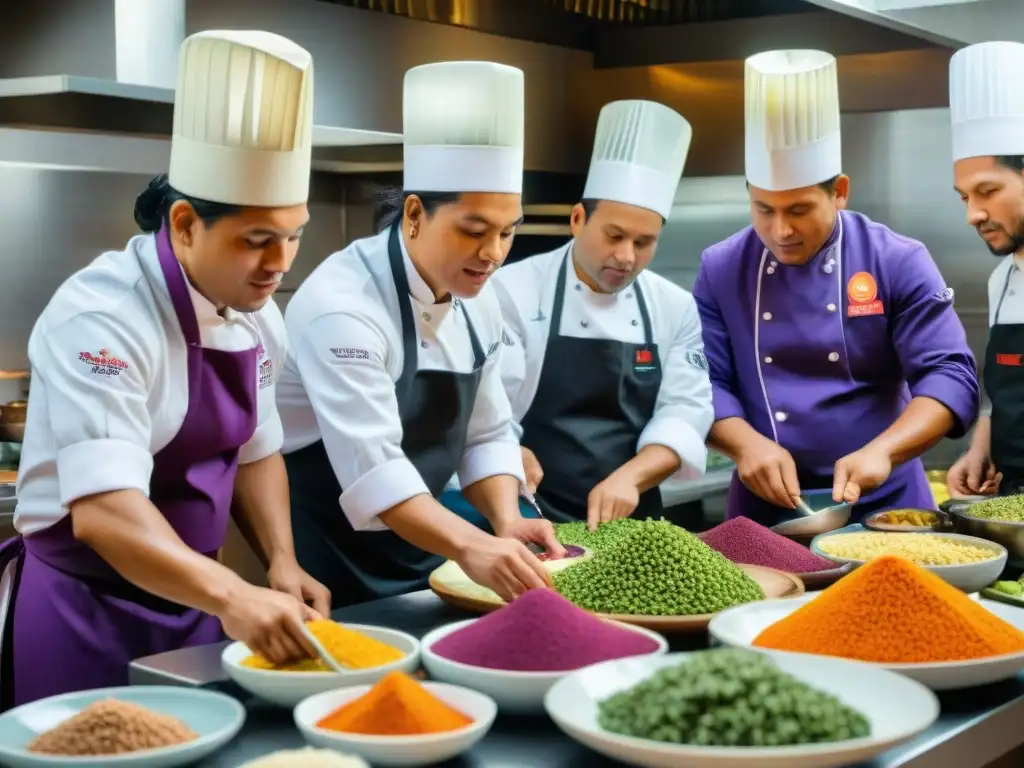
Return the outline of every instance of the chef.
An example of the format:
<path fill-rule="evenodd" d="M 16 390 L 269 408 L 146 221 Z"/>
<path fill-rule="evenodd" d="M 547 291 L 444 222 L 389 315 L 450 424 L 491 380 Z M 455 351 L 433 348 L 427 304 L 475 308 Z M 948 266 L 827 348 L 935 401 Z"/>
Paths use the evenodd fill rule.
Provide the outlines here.
<path fill-rule="evenodd" d="M 984 388 L 991 405 L 976 425 L 969 450 L 950 470 L 946 479 L 952 495 L 1001 493 L 1014 494 L 1024 492 L 1024 376 L 1021 372 L 1021 356 L 1024 352 L 1024 276 L 1021 271 L 1024 260 L 1024 97 L 1019 80 L 1024 67 L 1024 44 L 1013 42 L 987 42 L 965 47 L 952 56 L 950 67 L 950 100 L 955 188 L 966 205 L 968 223 L 977 230 L 992 254 L 1000 259 L 988 282 L 990 333 L 984 363 Z"/>
<path fill-rule="evenodd" d="M 502 364 L 503 381 L 522 431 L 522 449 L 527 475 L 541 478 L 535 496 L 546 517 L 560 521 L 587 520 L 591 525 L 631 515 L 662 517 L 660 483 L 674 475 L 684 479 L 702 475 L 706 464 L 705 440 L 713 418 L 711 391 L 696 305 L 688 291 L 646 269 L 654 256 L 661 231 L 671 209 L 692 136 L 690 124 L 674 110 L 651 101 L 618 101 L 606 105 L 600 113 L 591 164 L 582 198 L 571 213 L 572 242 L 501 269 L 495 277 L 506 327 Z"/>
<path fill-rule="evenodd" d="M 221 640 L 224 632 L 273 660 L 314 654 L 301 633 L 301 621 L 330 606 L 328 592 L 297 566 L 292 543 L 280 421 L 274 403 L 274 384 L 287 350 L 283 319 L 270 297 L 293 261 L 307 213 L 312 121 L 312 64 L 310 54 L 288 40 L 266 32 L 205 31 L 187 38 L 181 47 L 169 173 L 156 178 L 138 198 L 134 217 L 145 234 L 131 239 L 123 251 L 106 253 L 62 284 L 38 320 L 28 342 L 33 381 L 19 476 L 15 526 L 21 535 L 2 546 L 2 694 L 7 707 L 63 692 L 126 684 L 131 659 Z M 240 525 L 268 566 L 269 590 L 250 585 L 217 561 L 234 503 Z"/>
<path fill-rule="evenodd" d="M 558 557 L 564 554 L 548 521 L 522 518 L 517 503 L 524 472 L 511 412 L 500 378 L 501 310 L 488 280 L 507 255 L 521 212 L 525 88 L 521 70 L 487 62 L 443 62 L 410 69 L 404 83 L 404 187 L 379 235 L 359 240 L 326 259 L 293 295 L 285 315 L 291 349 L 279 393 L 298 561 L 331 589 L 336 606 L 396 595 L 424 588 L 431 571 L 450 558 L 473 579 L 509 600 L 526 589 L 550 584 L 546 570 L 523 542 L 536 542 Z M 490 535 L 446 509 L 436 500 L 456 471 L 468 498 L 488 519 L 497 536 Z"/>
<path fill-rule="evenodd" d="M 713 386 L 715 417 L 709 443 L 737 461 L 737 470 L 729 491 L 727 517 L 745 515 L 769 526 L 787 517 L 804 490 L 832 489 L 832 501 L 852 503 L 855 520 L 874 510 L 893 507 L 935 507 L 919 456 L 945 436 L 961 437 L 978 416 L 979 391 L 974 360 L 953 307 L 953 299 L 925 246 L 846 208 L 850 180 L 842 172 L 839 102 L 835 58 L 820 51 L 773 51 L 750 57 L 746 63 L 746 172 L 753 225 L 705 250 L 695 287 Z"/>

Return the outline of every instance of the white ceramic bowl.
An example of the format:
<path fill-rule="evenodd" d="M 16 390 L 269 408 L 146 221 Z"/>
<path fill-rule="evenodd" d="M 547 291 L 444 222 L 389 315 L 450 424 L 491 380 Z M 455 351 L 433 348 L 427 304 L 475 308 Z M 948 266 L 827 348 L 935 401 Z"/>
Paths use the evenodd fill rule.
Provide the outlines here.
<path fill-rule="evenodd" d="M 294 710 L 294 721 L 308 743 L 315 747 L 325 748 L 359 756 L 376 766 L 409 766 L 430 765 L 453 758 L 470 749 L 483 738 L 491 727 L 497 714 L 497 706 L 493 699 L 481 693 L 464 688 L 443 683 L 426 682 L 422 684 L 430 694 L 471 718 L 474 722 L 456 731 L 425 735 L 395 736 L 379 736 L 344 733 L 318 728 L 316 723 L 345 704 L 366 694 L 373 686 L 367 685 L 324 692 L 302 701 Z"/>
<path fill-rule="evenodd" d="M 631 765 L 660 768 L 830 768 L 861 763 L 924 731 L 936 721 L 940 710 L 936 696 L 920 684 L 899 675 L 869 665 L 833 658 L 761 651 L 772 657 L 782 670 L 816 688 L 831 693 L 869 718 L 871 736 L 832 743 L 768 748 L 742 747 L 703 747 L 670 744 L 609 733 L 596 724 L 599 702 L 652 676 L 657 670 L 683 662 L 691 653 L 682 653 L 615 660 L 588 667 L 569 675 L 551 687 L 545 699 L 545 709 L 557 725 L 572 738 L 598 752 Z"/>
<path fill-rule="evenodd" d="M 374 626 L 355 624 L 343 624 L 347 628 L 359 632 L 404 651 L 406 656 L 396 661 L 374 668 L 353 671 L 344 675 L 334 672 L 293 672 L 256 669 L 240 665 L 242 660 L 251 655 L 251 650 L 244 643 L 236 642 L 226 647 L 222 653 L 222 665 L 225 671 L 234 682 L 250 693 L 277 706 L 291 708 L 312 695 L 338 688 L 373 684 L 390 672 L 397 671 L 412 673 L 418 668 L 420 657 L 420 643 L 415 637 L 400 631 Z"/>
<path fill-rule="evenodd" d="M 953 533 L 928 532 L 927 534 L 914 533 L 909 535 L 919 536 L 926 535 L 949 539 L 991 551 L 993 555 L 991 559 L 975 563 L 956 565 L 918 565 L 938 576 L 951 585 L 967 593 L 976 593 L 996 580 L 1005 568 L 1008 555 L 1007 549 L 1000 544 L 976 537 Z M 848 532 L 821 535 L 812 540 L 811 549 L 815 554 L 841 564 L 851 563 L 856 568 L 868 561 L 840 557 L 829 554 L 821 550 L 820 545 L 825 539 L 833 537 L 864 535 L 905 535 L 901 533 L 886 533 L 874 531 Z"/>
<path fill-rule="evenodd" d="M 479 691 L 493 698 L 503 713 L 526 714 L 543 713 L 545 693 L 553 684 L 575 670 L 552 672 L 528 672 L 487 669 L 456 662 L 438 655 L 432 650 L 432 646 L 446 636 L 469 625 L 479 619 L 471 619 L 450 624 L 437 628 L 424 637 L 421 642 L 421 656 L 424 667 L 431 678 Z M 668 643 L 661 635 L 645 628 L 614 622 L 621 627 L 648 637 L 658 643 L 658 648 L 647 655 L 662 655 L 668 651 Z"/>
<path fill-rule="evenodd" d="M 59 695 L 20 706 L 0 715 L 0 764 L 14 768 L 106 768 L 111 765 L 120 768 L 173 768 L 196 764 L 231 741 L 245 722 L 245 709 L 237 700 L 224 694 L 198 689 L 170 686 L 130 686 L 93 690 Z M 26 747 L 38 735 L 56 726 L 65 719 L 76 714 L 89 705 L 104 699 L 114 699 L 143 706 L 155 712 L 174 717 L 184 722 L 200 736 L 197 740 L 180 745 L 117 755 L 89 757 L 55 756 L 27 752 Z"/>
<path fill-rule="evenodd" d="M 930 663 L 874 664 L 870 665 L 898 673 L 917 681 L 934 690 L 951 690 L 987 684 L 1013 678 L 1024 669 L 1024 652 L 973 660 Z M 712 638 L 725 645 L 749 648 L 762 631 L 817 597 L 820 592 L 788 599 L 758 602 L 727 609 L 714 617 L 709 626 L 709 633 Z M 1024 632 L 1024 609 L 987 600 L 978 600 L 983 607 Z"/>

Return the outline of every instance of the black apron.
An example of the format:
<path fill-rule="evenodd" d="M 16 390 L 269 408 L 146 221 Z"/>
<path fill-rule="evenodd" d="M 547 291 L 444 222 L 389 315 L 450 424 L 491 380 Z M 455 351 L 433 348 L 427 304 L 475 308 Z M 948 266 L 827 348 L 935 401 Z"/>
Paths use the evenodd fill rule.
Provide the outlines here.
<path fill-rule="evenodd" d="M 332 608 L 408 593 L 426 588 L 429 574 L 445 560 L 412 545 L 391 531 L 355 531 L 338 503 L 342 490 L 321 441 L 284 456 L 290 484 L 291 509 L 297 558 L 302 568 L 332 591 Z M 473 373 L 417 369 L 418 343 L 407 278 L 399 243 L 399 224 L 391 228 L 388 246 L 389 263 L 401 313 L 404 367 L 395 387 L 403 434 L 402 451 L 420 474 L 434 498 L 438 498 L 460 464 L 485 359 L 485 354 L 467 313 L 465 317 L 474 356 Z M 454 298 L 454 310 L 466 312 L 465 305 Z"/>
<path fill-rule="evenodd" d="M 986 358 L 983 376 L 985 390 L 992 404 L 990 453 L 992 462 L 1003 475 L 999 491 L 1002 496 L 1024 492 L 1024 324 L 998 324 L 999 314 L 1016 267 L 1012 264 L 1004 282 L 995 313 L 986 350 Z"/>
<path fill-rule="evenodd" d="M 634 290 L 643 325 L 645 343 L 637 344 L 605 339 L 575 338 L 560 333 L 568 266 L 563 261 L 557 280 L 548 338 L 536 394 L 521 424 L 523 431 L 521 444 L 534 452 L 545 474 L 535 496 L 546 517 L 562 523 L 586 519 L 588 494 L 599 483 L 636 455 L 638 437 L 653 415 L 662 378 L 659 350 L 653 340 L 650 317 L 638 280 L 628 290 Z M 661 494 L 657 486 L 641 494 L 634 518 L 659 517 L 662 512 Z"/>

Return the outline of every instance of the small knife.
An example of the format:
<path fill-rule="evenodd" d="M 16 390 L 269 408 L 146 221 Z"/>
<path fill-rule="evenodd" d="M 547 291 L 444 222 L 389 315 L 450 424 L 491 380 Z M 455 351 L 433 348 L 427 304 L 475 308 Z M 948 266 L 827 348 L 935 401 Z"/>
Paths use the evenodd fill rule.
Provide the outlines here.
<path fill-rule="evenodd" d="M 520 497 L 527 501 L 533 510 L 539 515 L 540 519 L 546 519 L 540 507 L 535 498 L 525 485 L 520 487 Z M 526 545 L 528 549 L 536 555 L 543 554 L 546 550 L 541 546 L 534 542 L 527 542 Z"/>

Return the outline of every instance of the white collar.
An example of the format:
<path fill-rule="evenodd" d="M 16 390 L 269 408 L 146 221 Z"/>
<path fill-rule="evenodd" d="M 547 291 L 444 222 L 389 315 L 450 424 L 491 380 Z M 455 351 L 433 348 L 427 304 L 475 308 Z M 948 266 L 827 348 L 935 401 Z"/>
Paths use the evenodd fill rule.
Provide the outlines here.
<path fill-rule="evenodd" d="M 425 305 L 451 305 L 451 300 L 437 302 L 433 292 L 420 274 L 411 260 L 404 241 L 404 235 L 400 232 L 399 241 L 409 287 L 410 295 L 419 303 Z"/>

